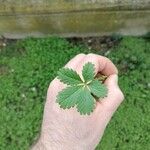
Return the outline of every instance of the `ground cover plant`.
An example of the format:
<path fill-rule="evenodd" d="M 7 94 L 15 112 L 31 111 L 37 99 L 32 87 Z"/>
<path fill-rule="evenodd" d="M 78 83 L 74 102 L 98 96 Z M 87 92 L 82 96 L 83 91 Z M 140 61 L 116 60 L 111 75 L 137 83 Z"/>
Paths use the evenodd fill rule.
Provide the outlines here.
<path fill-rule="evenodd" d="M 87 53 L 92 52 L 101 54 L 101 51 L 96 51 L 88 49 L 86 46 L 75 46 L 63 39 L 56 38 L 36 39 L 29 39 L 21 40 L 16 43 L 12 43 L 4 48 L 0 49 L 0 150 L 24 150 L 29 149 L 30 146 L 39 134 L 47 88 L 51 80 L 57 75 L 57 71 L 71 58 L 80 53 Z M 128 150 L 126 149 L 135 150 L 149 149 L 150 145 L 150 114 L 150 92 L 149 94 L 150 86 L 150 73 L 148 70 L 150 67 L 150 61 L 149 57 L 150 49 L 150 41 L 140 38 L 124 37 L 119 44 L 110 50 L 103 53 L 115 63 L 119 69 L 119 83 L 125 95 L 125 100 L 121 106 L 116 112 L 108 126 L 101 143 L 98 145 L 97 150 L 118 150 Z"/>

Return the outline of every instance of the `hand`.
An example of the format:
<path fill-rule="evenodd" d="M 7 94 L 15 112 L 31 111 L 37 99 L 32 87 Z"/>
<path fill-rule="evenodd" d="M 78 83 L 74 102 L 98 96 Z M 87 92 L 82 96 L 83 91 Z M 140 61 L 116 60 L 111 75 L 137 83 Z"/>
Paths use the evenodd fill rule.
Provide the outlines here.
<path fill-rule="evenodd" d="M 48 89 L 47 98 L 44 111 L 44 116 L 42 126 L 41 134 L 40 138 L 38 142 L 32 149 L 49 150 L 87 150 L 91 150 L 95 148 L 99 142 L 103 134 L 105 129 L 113 114 L 121 103 L 123 99 L 123 95 L 121 91 L 118 86 L 117 68 L 115 66 L 110 60 L 102 56 L 97 55 L 93 54 L 83 55 L 85 54 L 79 54 L 67 63 L 66 67 L 71 68 L 77 71 L 81 76 L 82 67 L 83 69 L 84 64 L 88 62 L 92 62 L 95 66 L 95 71 L 96 75 L 99 72 L 107 76 L 108 76 L 104 84 L 108 87 L 108 96 L 100 101 L 96 103 L 96 107 L 94 111 L 91 115 L 81 115 L 77 112 L 76 108 L 66 109 L 67 110 L 61 109 L 56 101 L 56 97 L 59 91 L 60 91 L 67 86 L 62 83 L 56 78 L 52 81 Z"/>

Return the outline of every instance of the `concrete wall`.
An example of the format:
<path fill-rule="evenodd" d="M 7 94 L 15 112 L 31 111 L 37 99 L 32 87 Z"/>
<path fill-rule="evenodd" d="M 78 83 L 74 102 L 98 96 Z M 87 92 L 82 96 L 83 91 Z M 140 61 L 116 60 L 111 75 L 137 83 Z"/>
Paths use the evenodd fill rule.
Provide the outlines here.
<path fill-rule="evenodd" d="M 22 0 L 0 0 L 0 34 L 10 38 L 20 38 L 28 36 L 47 36 L 51 35 L 70 36 L 81 36 L 104 35 L 108 35 L 114 33 L 118 33 L 126 35 L 141 35 L 146 33 L 150 31 L 150 0 L 30 0 L 26 1 Z"/>

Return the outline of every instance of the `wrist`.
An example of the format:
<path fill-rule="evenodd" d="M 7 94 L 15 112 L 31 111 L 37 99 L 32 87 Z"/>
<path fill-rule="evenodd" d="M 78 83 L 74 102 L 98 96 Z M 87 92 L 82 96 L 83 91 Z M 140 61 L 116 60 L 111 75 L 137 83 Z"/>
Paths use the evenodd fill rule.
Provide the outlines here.
<path fill-rule="evenodd" d="M 71 150 L 69 149 L 76 150 L 86 150 L 87 148 L 82 145 L 81 146 L 78 142 L 77 144 L 74 140 L 70 140 L 72 139 L 66 141 L 65 139 L 60 139 L 62 140 L 58 139 L 57 140 L 55 139 L 49 137 L 51 136 L 47 135 L 42 135 L 37 142 L 31 149 L 32 150 L 59 150 L 57 149 L 66 150 Z"/>
<path fill-rule="evenodd" d="M 32 150 L 46 150 L 46 148 L 44 144 L 41 140 L 40 138 L 33 146 L 31 149 Z"/>
<path fill-rule="evenodd" d="M 69 144 L 58 140 L 56 141 L 55 139 L 55 141 L 51 139 L 48 138 L 47 140 L 47 135 L 43 135 L 45 136 L 40 137 L 36 144 L 30 149 L 33 150 L 56 150 L 60 149 L 63 150 L 70 149 L 72 148 L 68 145 Z"/>

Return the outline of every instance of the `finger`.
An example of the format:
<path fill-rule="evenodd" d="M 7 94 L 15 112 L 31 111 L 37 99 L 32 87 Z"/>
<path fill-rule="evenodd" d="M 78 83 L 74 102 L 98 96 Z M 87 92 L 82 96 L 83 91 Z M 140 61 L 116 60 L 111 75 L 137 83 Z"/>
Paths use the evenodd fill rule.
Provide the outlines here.
<path fill-rule="evenodd" d="M 111 75 L 112 74 L 117 74 L 118 72 L 118 71 L 114 64 L 107 58 L 99 55 L 93 54 L 88 54 L 82 61 L 79 66 L 79 68 L 77 68 L 77 72 L 78 70 L 79 74 L 83 74 L 81 73 L 84 65 L 88 62 L 90 62 L 94 64 L 95 70 L 95 74 L 97 74 L 99 72 L 107 76 Z"/>
<path fill-rule="evenodd" d="M 75 68 L 78 67 L 78 66 L 83 59 L 84 59 L 86 55 L 84 54 L 79 54 L 77 55 L 66 64 L 65 67 L 73 69 L 77 69 Z"/>
<path fill-rule="evenodd" d="M 107 97 L 102 100 L 101 103 L 103 106 L 105 108 L 111 112 L 113 113 L 119 106 L 123 100 L 124 98 L 124 96 L 118 85 L 118 77 L 115 73 L 114 75 L 111 75 L 106 79 L 105 84 L 106 85 L 108 89 L 108 93 Z"/>
<path fill-rule="evenodd" d="M 108 76 L 114 74 L 118 74 L 118 70 L 111 60 L 105 57 L 100 56 L 99 58 L 98 56 L 99 62 L 99 72 L 104 75 Z"/>

